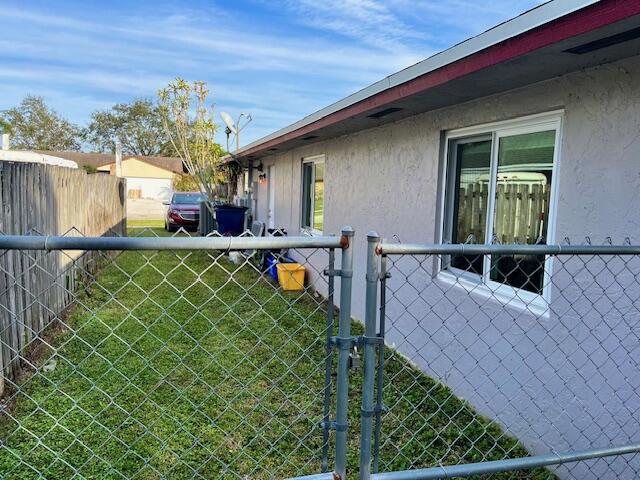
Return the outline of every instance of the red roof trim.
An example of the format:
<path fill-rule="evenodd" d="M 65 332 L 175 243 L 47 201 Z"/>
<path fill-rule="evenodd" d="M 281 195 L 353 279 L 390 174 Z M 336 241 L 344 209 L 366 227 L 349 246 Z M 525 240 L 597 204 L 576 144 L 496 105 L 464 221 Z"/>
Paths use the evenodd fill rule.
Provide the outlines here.
<path fill-rule="evenodd" d="M 323 128 L 406 97 L 429 89 L 488 67 L 504 62 L 558 42 L 616 22 L 632 16 L 640 14 L 640 1 L 618 0 L 603 0 L 598 3 L 499 43 L 438 69 L 381 92 L 293 131 L 242 152 L 241 157 L 258 153 L 287 141 L 306 135 L 318 129 Z"/>

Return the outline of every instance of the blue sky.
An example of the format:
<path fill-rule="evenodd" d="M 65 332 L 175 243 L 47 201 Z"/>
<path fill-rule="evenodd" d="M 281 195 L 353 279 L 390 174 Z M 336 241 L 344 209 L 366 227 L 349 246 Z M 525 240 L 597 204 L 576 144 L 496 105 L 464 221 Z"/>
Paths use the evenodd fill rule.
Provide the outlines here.
<path fill-rule="evenodd" d="M 157 90 L 175 77 L 207 81 L 212 91 L 216 109 L 227 111 L 234 116 L 243 111 L 251 112 L 255 121 L 244 131 L 243 144 L 259 138 L 382 78 L 514 16 L 540 3 L 536 0 L 494 0 L 490 2 L 470 0 L 379 0 L 215 1 L 122 1 L 25 0 L 17 2 L 2 1 L 0 7 L 0 110 L 16 105 L 26 93 L 40 95 L 56 110 L 78 124 L 84 124 L 92 111 L 137 98 L 154 97 Z"/>

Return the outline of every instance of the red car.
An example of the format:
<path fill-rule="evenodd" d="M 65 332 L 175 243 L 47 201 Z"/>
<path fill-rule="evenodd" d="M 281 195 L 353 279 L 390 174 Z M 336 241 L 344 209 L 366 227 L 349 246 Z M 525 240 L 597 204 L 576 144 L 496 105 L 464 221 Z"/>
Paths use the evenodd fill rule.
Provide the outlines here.
<path fill-rule="evenodd" d="M 200 202 L 204 201 L 205 197 L 199 192 L 177 192 L 173 194 L 170 202 L 164 202 L 168 207 L 165 219 L 165 229 L 171 232 L 175 231 L 182 227 L 186 229 L 193 229 L 198 227 L 199 219 Z"/>

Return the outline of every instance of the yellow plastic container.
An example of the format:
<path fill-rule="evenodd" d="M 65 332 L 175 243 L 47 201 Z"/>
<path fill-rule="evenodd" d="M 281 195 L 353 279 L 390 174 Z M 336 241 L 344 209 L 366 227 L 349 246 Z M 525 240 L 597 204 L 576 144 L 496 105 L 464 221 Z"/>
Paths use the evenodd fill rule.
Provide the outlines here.
<path fill-rule="evenodd" d="M 279 263 L 276 265 L 278 276 L 278 281 L 283 290 L 288 291 L 300 291 L 304 290 L 305 271 L 305 267 L 298 263 Z"/>

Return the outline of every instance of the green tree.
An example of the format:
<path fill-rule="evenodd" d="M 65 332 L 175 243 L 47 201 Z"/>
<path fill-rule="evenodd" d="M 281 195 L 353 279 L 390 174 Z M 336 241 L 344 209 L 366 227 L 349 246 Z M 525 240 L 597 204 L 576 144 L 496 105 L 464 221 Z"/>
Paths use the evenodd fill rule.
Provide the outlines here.
<path fill-rule="evenodd" d="M 46 105 L 43 98 L 39 96 L 27 95 L 18 106 L 0 112 L 0 124 L 5 132 L 10 133 L 12 137 L 11 142 L 13 148 L 26 150 L 75 151 L 80 149 L 82 136 L 80 128 L 64 118 Z"/>
<path fill-rule="evenodd" d="M 114 152 L 116 140 L 120 141 L 124 153 L 136 155 L 155 156 L 176 156 L 176 152 L 171 143 L 163 124 L 159 108 L 150 99 L 139 99 L 129 103 L 121 103 L 114 105 L 110 110 L 94 111 L 91 116 L 91 120 L 84 133 L 84 139 L 97 150 L 103 152 Z"/>
<path fill-rule="evenodd" d="M 185 165 L 189 174 L 198 186 L 200 191 L 210 199 L 214 198 L 215 187 L 222 179 L 220 168 L 220 161 L 223 155 L 223 151 L 219 144 L 214 139 L 217 127 L 213 119 L 213 107 L 208 105 L 207 99 L 209 91 L 205 82 L 199 81 L 189 82 L 179 78 L 158 92 L 159 107 L 163 124 L 167 135 L 173 147 Z"/>
<path fill-rule="evenodd" d="M 188 174 L 175 174 L 172 183 L 174 191 L 183 192 L 188 192 L 197 191 L 201 188 L 199 186 L 192 176 Z"/>

